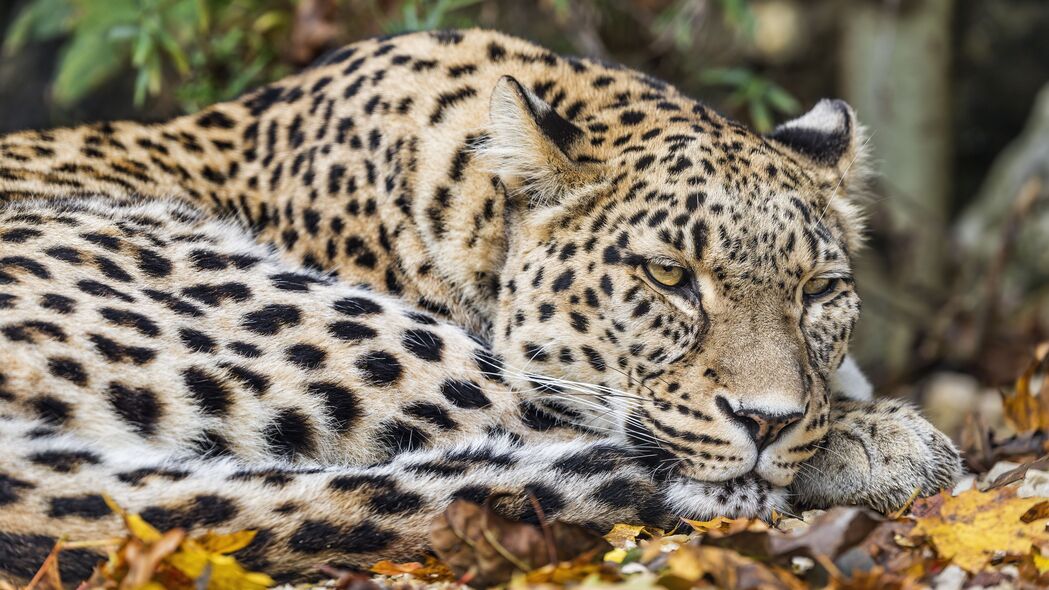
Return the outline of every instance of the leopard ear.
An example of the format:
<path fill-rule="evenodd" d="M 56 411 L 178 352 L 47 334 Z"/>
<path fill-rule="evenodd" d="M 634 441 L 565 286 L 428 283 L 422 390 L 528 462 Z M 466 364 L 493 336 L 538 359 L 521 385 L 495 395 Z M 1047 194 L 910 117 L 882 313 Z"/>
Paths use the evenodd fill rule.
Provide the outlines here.
<path fill-rule="evenodd" d="M 837 167 L 840 163 L 849 161 L 856 155 L 860 139 L 854 111 L 847 103 L 841 100 L 824 99 L 817 103 L 810 111 L 799 117 L 781 124 L 768 136 L 772 139 L 822 166 Z"/>
<path fill-rule="evenodd" d="M 573 150 L 585 136 L 584 131 L 559 115 L 553 108 L 511 76 L 503 76 L 494 87 L 490 102 L 488 139 L 482 144 L 480 151 L 492 172 L 500 178 L 512 197 L 525 196 L 532 208 L 562 203 L 566 195 L 595 181 L 598 175 L 596 163 L 573 157 Z"/>
<path fill-rule="evenodd" d="M 847 225 L 850 245 L 859 246 L 864 224 L 859 197 L 865 191 L 869 174 L 869 166 L 866 161 L 865 136 L 852 108 L 842 100 L 823 99 L 804 115 L 780 125 L 768 137 L 793 151 L 809 161 L 835 189 L 825 205 L 838 212 Z"/>

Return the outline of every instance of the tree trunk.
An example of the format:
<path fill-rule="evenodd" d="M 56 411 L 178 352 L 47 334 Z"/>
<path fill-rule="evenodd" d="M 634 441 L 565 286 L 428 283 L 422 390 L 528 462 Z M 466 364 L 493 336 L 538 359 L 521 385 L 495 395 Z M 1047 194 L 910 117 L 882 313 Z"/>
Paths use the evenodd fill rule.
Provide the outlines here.
<path fill-rule="evenodd" d="M 882 292 L 868 291 L 868 312 L 860 327 L 864 349 L 859 352 L 867 367 L 876 367 L 880 382 L 898 377 L 903 368 L 914 365 L 915 348 L 923 331 L 922 319 L 931 319 L 943 293 L 945 244 L 950 203 L 951 132 L 950 29 L 954 0 L 879 0 L 842 3 L 844 26 L 840 60 L 844 94 L 867 128 L 880 197 L 870 204 L 872 220 L 888 225 L 878 229 L 886 238 L 885 260 L 873 260 L 869 251 L 860 265 L 860 287 L 878 285 Z"/>

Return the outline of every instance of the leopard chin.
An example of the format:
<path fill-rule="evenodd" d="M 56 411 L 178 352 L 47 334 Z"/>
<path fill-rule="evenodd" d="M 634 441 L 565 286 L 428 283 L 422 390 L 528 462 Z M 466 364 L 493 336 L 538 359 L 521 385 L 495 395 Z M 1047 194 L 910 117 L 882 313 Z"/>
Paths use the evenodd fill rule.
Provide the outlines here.
<path fill-rule="evenodd" d="M 730 480 L 715 482 L 704 482 L 682 478 L 676 478 L 669 482 L 664 492 L 665 501 L 668 511 L 681 518 L 703 521 L 722 516 L 734 518 L 752 518 L 769 520 L 774 513 L 784 513 L 789 511 L 789 495 L 786 488 L 778 487 L 755 475 L 751 474 Z"/>

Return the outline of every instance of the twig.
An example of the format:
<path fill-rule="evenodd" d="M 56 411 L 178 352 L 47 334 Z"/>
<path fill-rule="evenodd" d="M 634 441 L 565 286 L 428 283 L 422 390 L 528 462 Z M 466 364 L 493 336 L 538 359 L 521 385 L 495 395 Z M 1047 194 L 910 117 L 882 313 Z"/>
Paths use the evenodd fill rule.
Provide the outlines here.
<path fill-rule="evenodd" d="M 535 511 L 546 543 L 548 556 L 551 564 L 557 564 L 559 561 L 552 533 L 544 512 L 536 496 L 531 490 L 527 490 L 528 498 Z"/>

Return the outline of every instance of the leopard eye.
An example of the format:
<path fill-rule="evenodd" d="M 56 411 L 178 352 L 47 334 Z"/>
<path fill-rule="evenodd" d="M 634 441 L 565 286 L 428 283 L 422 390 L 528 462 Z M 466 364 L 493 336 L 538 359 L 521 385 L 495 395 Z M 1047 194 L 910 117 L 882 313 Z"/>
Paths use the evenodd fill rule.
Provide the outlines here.
<path fill-rule="evenodd" d="M 646 272 L 651 279 L 663 287 L 675 287 L 679 286 L 683 283 L 687 273 L 683 267 L 671 264 L 666 264 L 659 262 L 648 262 L 645 266 Z"/>
<path fill-rule="evenodd" d="M 801 289 L 806 300 L 816 300 L 832 292 L 837 286 L 838 279 L 834 278 L 814 278 L 806 282 Z"/>

